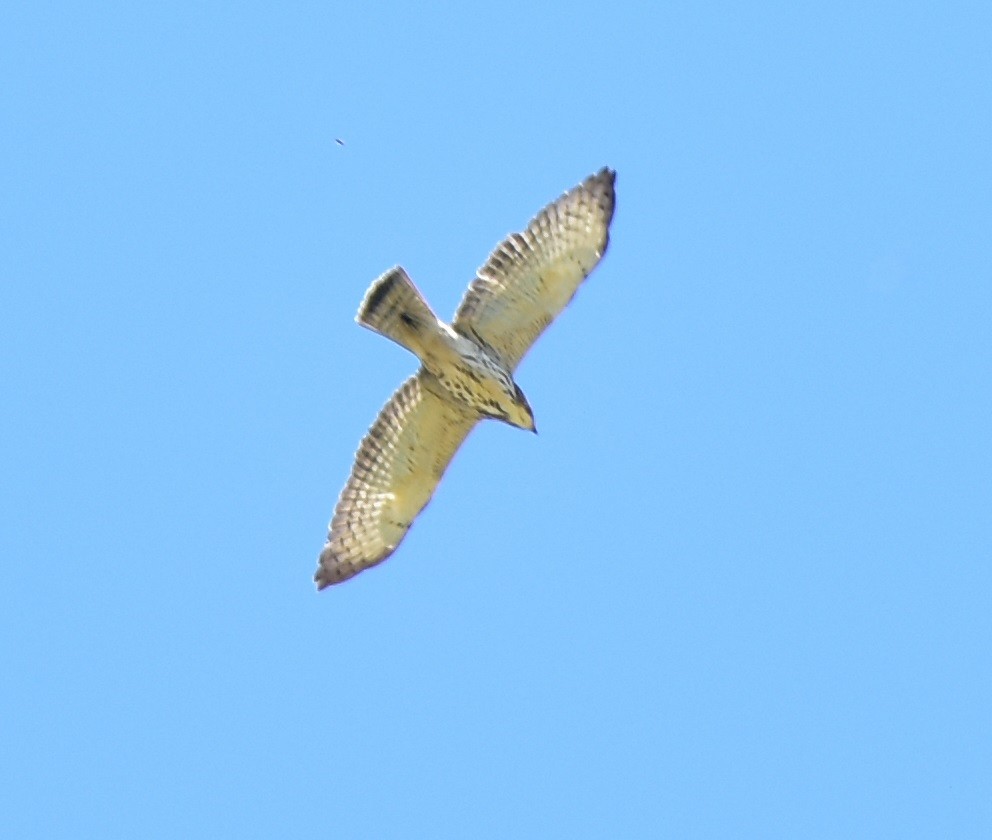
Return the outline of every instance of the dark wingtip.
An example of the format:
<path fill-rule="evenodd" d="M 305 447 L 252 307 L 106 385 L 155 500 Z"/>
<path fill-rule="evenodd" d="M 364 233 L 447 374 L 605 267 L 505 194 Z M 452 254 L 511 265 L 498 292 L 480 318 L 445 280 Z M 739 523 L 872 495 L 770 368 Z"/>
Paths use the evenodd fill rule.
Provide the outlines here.
<path fill-rule="evenodd" d="M 318 558 L 318 566 L 313 578 L 318 592 L 344 579 L 341 573 L 341 567 L 336 561 L 329 541 L 324 546 Z"/>
<path fill-rule="evenodd" d="M 314 575 L 313 579 L 316 584 L 317 591 L 320 591 L 328 587 L 332 582 L 326 575 L 326 570 L 321 566 Z"/>
<path fill-rule="evenodd" d="M 604 166 L 593 175 L 589 176 L 586 183 L 597 182 L 608 185 L 611 193 L 616 181 L 616 171 L 610 167 Z"/>

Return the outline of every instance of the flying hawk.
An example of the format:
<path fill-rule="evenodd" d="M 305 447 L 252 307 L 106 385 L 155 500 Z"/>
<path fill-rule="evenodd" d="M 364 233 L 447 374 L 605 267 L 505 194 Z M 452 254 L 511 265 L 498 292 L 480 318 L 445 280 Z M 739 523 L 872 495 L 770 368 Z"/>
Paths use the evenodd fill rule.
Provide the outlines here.
<path fill-rule="evenodd" d="M 542 210 L 521 233 L 511 234 L 494 250 L 469 287 L 450 325 L 437 318 L 402 267 L 392 268 L 372 283 L 359 309 L 356 322 L 408 348 L 423 364 L 388 401 L 359 447 L 352 471 L 335 509 L 315 577 L 318 589 L 341 582 L 391 556 L 431 497 L 454 454 L 479 420 L 490 417 L 535 432 L 533 412 L 511 374 L 536 339 L 565 307 L 607 250 L 609 226 L 613 215 L 615 171 L 604 168 Z"/>

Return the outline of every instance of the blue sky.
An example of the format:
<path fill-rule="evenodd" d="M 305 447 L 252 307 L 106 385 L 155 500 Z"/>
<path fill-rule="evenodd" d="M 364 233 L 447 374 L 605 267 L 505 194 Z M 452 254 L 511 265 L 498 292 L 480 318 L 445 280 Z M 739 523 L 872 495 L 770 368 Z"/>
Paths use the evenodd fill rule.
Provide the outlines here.
<path fill-rule="evenodd" d="M 8 837 L 572 837 L 988 837 L 992 831 L 992 447 L 989 443 L 992 360 L 992 6 L 956 3 L 548 4 L 14 4 L 0 19 L 0 132 L 2 458 L 0 651 L 0 825 Z M 618 204 L 608 257 L 517 372 L 542 434 L 485 423 L 457 456 L 432 504 L 388 563 L 317 595 L 310 576 L 358 440 L 390 393 L 416 367 L 412 356 L 352 323 L 367 284 L 390 265 L 403 264 L 439 313 L 451 314 L 473 273 L 499 239 L 602 164 L 618 170 Z"/>

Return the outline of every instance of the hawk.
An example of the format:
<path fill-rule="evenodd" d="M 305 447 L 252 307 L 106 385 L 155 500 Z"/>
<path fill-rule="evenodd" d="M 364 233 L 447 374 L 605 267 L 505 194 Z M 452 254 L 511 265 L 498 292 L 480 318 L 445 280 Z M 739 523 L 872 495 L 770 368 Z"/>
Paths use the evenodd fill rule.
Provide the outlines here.
<path fill-rule="evenodd" d="M 343 581 L 385 560 L 394 552 L 431 497 L 456 451 L 480 419 L 493 418 L 526 430 L 536 431 L 533 413 L 512 372 L 544 329 L 559 315 L 606 252 L 615 200 L 615 172 L 605 167 L 540 211 L 523 232 L 511 234 L 494 250 L 469 287 L 450 325 L 438 319 L 402 267 L 392 268 L 371 284 L 358 311 L 356 322 L 404 346 L 421 360 L 421 368 L 394 393 L 359 446 L 352 472 L 338 501 L 314 579 L 319 590 Z"/>

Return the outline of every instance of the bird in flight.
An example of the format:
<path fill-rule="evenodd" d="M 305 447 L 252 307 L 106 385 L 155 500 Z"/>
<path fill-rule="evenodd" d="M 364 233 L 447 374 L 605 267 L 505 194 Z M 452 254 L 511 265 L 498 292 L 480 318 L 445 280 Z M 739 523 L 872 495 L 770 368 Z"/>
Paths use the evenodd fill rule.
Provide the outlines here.
<path fill-rule="evenodd" d="M 566 306 L 607 249 L 615 199 L 615 172 L 605 167 L 540 211 L 523 232 L 511 234 L 495 249 L 470 285 L 450 325 L 438 319 L 402 267 L 392 268 L 371 284 L 358 311 L 356 322 L 404 346 L 420 359 L 422 367 L 391 396 L 360 445 L 352 471 L 337 504 L 314 577 L 318 590 L 343 581 L 387 559 L 395 550 L 430 499 L 456 451 L 479 420 L 493 418 L 526 430 L 536 431 L 532 409 L 513 377 L 514 370 L 536 339 Z"/>

